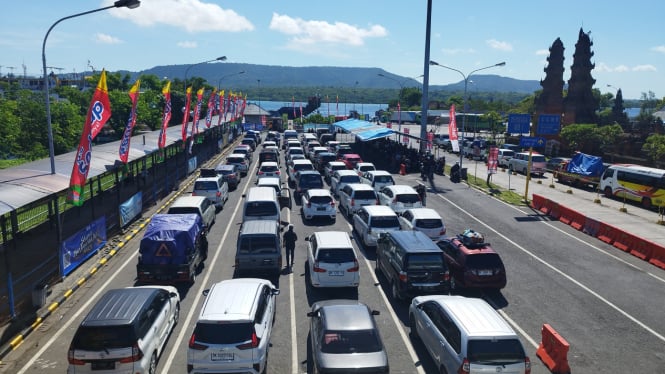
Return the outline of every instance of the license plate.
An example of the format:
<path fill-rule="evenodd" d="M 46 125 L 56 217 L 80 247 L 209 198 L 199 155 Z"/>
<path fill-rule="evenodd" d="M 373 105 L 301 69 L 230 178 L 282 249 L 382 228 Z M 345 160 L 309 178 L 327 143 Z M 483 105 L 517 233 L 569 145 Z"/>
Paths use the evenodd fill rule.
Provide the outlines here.
<path fill-rule="evenodd" d="M 478 273 L 480 276 L 490 276 L 492 275 L 492 271 L 490 270 L 479 270 Z"/>
<path fill-rule="evenodd" d="M 94 370 L 114 370 L 115 368 L 115 362 L 113 361 L 92 361 L 91 364 L 91 369 Z"/>
<path fill-rule="evenodd" d="M 344 274 L 344 272 L 342 271 L 329 271 L 328 274 L 330 276 L 343 276 Z"/>
<path fill-rule="evenodd" d="M 218 353 L 213 352 L 212 354 L 211 352 L 211 361 L 233 361 L 234 359 L 234 354 L 232 353 L 222 353 L 216 352 Z"/>
<path fill-rule="evenodd" d="M 407 207 L 411 207 L 414 205 L 411 203 L 404 203 L 404 206 Z"/>
<path fill-rule="evenodd" d="M 324 207 L 319 207 L 318 206 L 317 211 L 324 211 L 327 209 Z"/>

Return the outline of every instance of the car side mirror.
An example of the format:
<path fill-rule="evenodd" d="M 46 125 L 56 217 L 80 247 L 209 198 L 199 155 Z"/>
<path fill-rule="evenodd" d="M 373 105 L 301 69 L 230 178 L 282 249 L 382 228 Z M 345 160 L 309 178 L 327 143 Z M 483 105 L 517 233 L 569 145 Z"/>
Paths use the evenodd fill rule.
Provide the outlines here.
<path fill-rule="evenodd" d="M 380 315 L 380 311 L 376 310 L 372 310 L 371 313 L 372 315 L 377 316 L 375 315 Z"/>
<path fill-rule="evenodd" d="M 207 297 L 209 293 L 210 289 L 206 289 L 202 291 L 202 295 Z"/>

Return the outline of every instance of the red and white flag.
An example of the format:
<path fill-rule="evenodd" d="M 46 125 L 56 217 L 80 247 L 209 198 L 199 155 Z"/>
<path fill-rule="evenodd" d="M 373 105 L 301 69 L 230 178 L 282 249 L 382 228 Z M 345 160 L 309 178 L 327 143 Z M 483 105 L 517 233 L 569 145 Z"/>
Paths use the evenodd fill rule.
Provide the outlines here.
<path fill-rule="evenodd" d="M 67 202 L 80 207 L 83 203 L 84 189 L 91 163 L 91 154 L 92 142 L 94 138 L 100 131 L 111 116 L 111 110 L 106 79 L 106 75 L 105 70 L 102 70 L 98 84 L 92 98 L 77 150 L 75 160 L 70 178 L 70 188 L 67 197 Z M 93 136 L 93 128 L 96 132 Z"/>
<path fill-rule="evenodd" d="M 162 92 L 163 92 L 165 101 L 165 105 L 163 113 L 162 125 L 158 141 L 158 148 L 162 150 L 165 146 L 166 140 L 166 134 L 169 122 L 171 118 L 172 113 L 171 109 L 171 99 L 170 86 L 171 82 L 168 81 Z"/>
<path fill-rule="evenodd" d="M 183 115 L 183 120 L 181 128 L 182 138 L 183 143 L 184 145 L 187 139 L 187 130 L 190 110 L 191 104 L 191 96 L 192 88 L 191 86 L 186 89 L 185 107 Z"/>
<path fill-rule="evenodd" d="M 119 148 L 119 157 L 121 162 L 126 164 L 128 161 L 128 157 L 130 146 L 132 132 L 136 122 L 136 109 L 139 96 L 140 80 L 137 80 L 134 85 L 130 88 L 129 94 L 132 105 L 129 118 L 126 125 L 121 141 Z"/>
<path fill-rule="evenodd" d="M 225 112 L 224 89 L 219 92 L 219 99 L 218 97 L 219 102 L 218 113 L 218 122 L 217 126 L 220 126 L 224 118 Z"/>
<path fill-rule="evenodd" d="M 450 113 L 449 115 L 450 121 L 448 129 L 449 133 L 449 139 L 450 139 L 453 152 L 459 152 L 458 132 L 456 123 L 455 110 L 455 105 L 453 104 L 450 109 Z"/>
<path fill-rule="evenodd" d="M 194 112 L 192 123 L 193 128 L 192 129 L 192 134 L 198 134 L 198 123 L 200 116 L 201 111 L 202 99 L 204 91 L 204 88 L 200 88 L 197 92 L 197 103 Z"/>
<path fill-rule="evenodd" d="M 212 118 L 215 104 L 216 90 L 217 89 L 213 88 L 207 104 L 207 111 L 205 120 L 205 124 L 207 128 L 210 128 L 212 122 Z"/>

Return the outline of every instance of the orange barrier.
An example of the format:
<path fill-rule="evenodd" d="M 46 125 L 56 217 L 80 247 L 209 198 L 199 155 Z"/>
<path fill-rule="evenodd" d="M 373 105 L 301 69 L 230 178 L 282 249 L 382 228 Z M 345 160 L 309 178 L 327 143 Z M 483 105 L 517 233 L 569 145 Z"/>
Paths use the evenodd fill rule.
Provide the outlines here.
<path fill-rule="evenodd" d="M 559 206 L 560 215 L 558 220 L 566 224 L 570 224 L 573 220 L 574 211 L 571 209 L 567 207 L 563 206 Z"/>
<path fill-rule="evenodd" d="M 634 239 L 634 236 L 622 230 L 616 229 L 615 228 L 613 238 L 613 246 L 626 252 L 628 251 Z"/>
<path fill-rule="evenodd" d="M 546 214 L 549 214 L 552 209 L 553 204 L 557 204 L 552 201 L 553 200 L 546 199 L 544 202 L 543 206 L 540 209 L 540 211 Z"/>
<path fill-rule="evenodd" d="M 661 245 L 658 245 L 654 243 L 650 243 L 652 246 L 652 250 L 651 257 L 648 262 L 662 269 L 665 269 L 665 247 Z"/>
<path fill-rule="evenodd" d="M 548 324 L 544 324 L 541 330 L 541 342 L 536 352 L 537 355 L 553 374 L 569 374 L 571 371 L 567 359 L 567 354 L 570 347 L 569 343 L 562 337 Z"/>
<path fill-rule="evenodd" d="M 647 261 L 651 258 L 653 251 L 654 247 L 654 243 L 652 243 L 647 240 L 642 239 L 635 236 L 631 234 L 633 237 L 633 243 L 629 249 L 630 254 L 643 260 Z"/>
<path fill-rule="evenodd" d="M 596 237 L 600 229 L 601 224 L 602 223 L 598 221 L 589 217 L 585 217 L 584 225 L 582 231 L 587 234 L 591 236 Z"/>
<path fill-rule="evenodd" d="M 613 234 L 616 229 L 612 226 L 608 224 L 601 222 L 596 237 L 597 238 L 602 241 L 608 244 L 612 244 L 613 242 Z"/>
<path fill-rule="evenodd" d="M 531 206 L 533 209 L 540 210 L 548 199 L 546 199 L 542 196 L 541 195 L 533 194 L 532 196 L 533 198 L 531 202 Z"/>
<path fill-rule="evenodd" d="M 551 206 L 549 215 L 555 219 L 560 219 L 561 213 L 560 208 L 561 210 L 561 205 L 553 201 L 551 201 Z"/>
<path fill-rule="evenodd" d="M 572 211 L 572 220 L 570 224 L 572 227 L 578 230 L 582 230 L 585 225 L 586 217 L 586 216 L 574 210 L 570 210 Z"/>

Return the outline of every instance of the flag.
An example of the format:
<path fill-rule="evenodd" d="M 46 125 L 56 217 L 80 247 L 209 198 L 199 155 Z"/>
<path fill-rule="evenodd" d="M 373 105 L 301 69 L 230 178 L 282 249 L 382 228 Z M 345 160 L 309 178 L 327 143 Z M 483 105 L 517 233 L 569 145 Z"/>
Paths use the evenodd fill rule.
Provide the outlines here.
<path fill-rule="evenodd" d="M 130 99 L 132 103 L 132 107 L 130 113 L 121 141 L 119 149 L 119 157 L 121 161 L 126 164 L 128 161 L 128 157 L 132 132 L 136 122 L 136 110 L 139 94 L 140 82 L 139 78 L 131 88 L 129 92 Z"/>
<path fill-rule="evenodd" d="M 224 111 L 224 90 L 219 91 L 218 102 L 218 109 L 217 107 L 218 115 L 218 122 L 217 126 L 220 126 L 224 117 L 225 112 Z"/>
<path fill-rule="evenodd" d="M 92 131 L 93 128 L 101 129 L 111 116 L 111 110 L 107 87 L 105 70 L 102 70 L 97 87 L 93 95 L 83 128 L 72 171 L 70 178 L 70 189 L 67 196 L 67 202 L 80 207 L 83 203 L 84 189 L 90 167 L 92 141 L 94 138 Z"/>
<path fill-rule="evenodd" d="M 204 88 L 202 88 L 197 91 L 197 103 L 194 112 L 192 123 L 193 128 L 192 129 L 192 134 L 198 134 L 198 122 L 201 110 L 202 100 L 203 95 L 204 91 Z"/>
<path fill-rule="evenodd" d="M 166 134 L 169 122 L 172 114 L 171 109 L 171 99 L 170 86 L 171 82 L 168 80 L 166 85 L 161 92 L 164 94 L 165 104 L 162 121 L 162 125 L 158 141 L 158 148 L 162 150 L 165 146 L 166 140 Z"/>
<path fill-rule="evenodd" d="M 191 86 L 186 89 L 186 91 L 185 106 L 183 116 L 183 120 L 181 128 L 182 138 L 183 144 L 186 142 L 187 138 L 187 130 L 190 110 L 191 104 L 191 96 L 192 88 Z"/>
<path fill-rule="evenodd" d="M 339 98 L 337 94 L 336 96 L 336 114 L 338 117 L 339 113 Z"/>
<path fill-rule="evenodd" d="M 303 117 L 303 113 L 302 102 L 300 104 L 300 115 L 301 119 Z"/>
<path fill-rule="evenodd" d="M 398 132 L 401 132 L 401 106 L 399 100 L 397 104 L 398 114 Z"/>
<path fill-rule="evenodd" d="M 294 96 L 293 95 L 292 98 L 293 115 L 294 119 L 296 118 L 295 100 Z"/>
<path fill-rule="evenodd" d="M 326 95 L 327 107 L 327 116 L 330 117 L 330 103 L 328 95 Z"/>
<path fill-rule="evenodd" d="M 210 128 L 212 120 L 212 117 L 214 109 L 214 105 L 216 94 L 216 90 L 214 87 L 209 98 L 207 106 L 207 111 L 206 115 L 205 122 L 207 128 Z"/>
<path fill-rule="evenodd" d="M 245 94 L 244 98 L 241 100 L 243 100 L 241 109 L 241 113 L 240 116 L 244 116 L 244 112 L 246 108 L 247 98 L 247 94 Z M 261 108 L 259 106 L 259 113 L 261 112 Z"/>
<path fill-rule="evenodd" d="M 454 152 L 459 152 L 458 132 L 456 124 L 455 110 L 455 106 L 456 105 L 452 104 L 450 109 L 450 113 L 449 115 L 450 121 L 448 129 L 449 133 L 449 137 L 453 151 Z"/>

